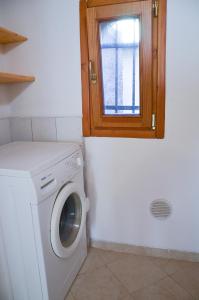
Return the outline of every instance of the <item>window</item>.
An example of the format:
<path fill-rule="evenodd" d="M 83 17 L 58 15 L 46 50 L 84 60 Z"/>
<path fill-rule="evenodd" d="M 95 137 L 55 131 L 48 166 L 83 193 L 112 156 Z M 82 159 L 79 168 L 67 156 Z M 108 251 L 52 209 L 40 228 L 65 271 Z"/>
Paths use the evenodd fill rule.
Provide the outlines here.
<path fill-rule="evenodd" d="M 136 137 L 147 138 L 164 138 L 165 80 L 165 48 L 166 0 L 153 1 L 149 0 L 83 0 L 80 2 L 81 38 L 82 78 L 83 102 L 83 126 L 84 136 Z"/>

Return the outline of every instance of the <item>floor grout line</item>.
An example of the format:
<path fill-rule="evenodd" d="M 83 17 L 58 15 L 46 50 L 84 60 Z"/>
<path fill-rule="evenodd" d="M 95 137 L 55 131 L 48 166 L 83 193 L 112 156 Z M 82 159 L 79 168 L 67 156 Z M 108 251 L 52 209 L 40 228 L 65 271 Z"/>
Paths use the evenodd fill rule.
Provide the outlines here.
<path fill-rule="evenodd" d="M 102 261 L 103 265 L 98 267 L 94 267 L 94 269 L 90 270 L 86 270 L 85 272 L 81 273 L 79 271 L 78 276 L 86 275 L 86 274 L 91 272 L 92 274 L 92 272 L 97 270 L 105 266 L 105 262 L 103 260 L 98 253 L 97 255 L 100 259 Z M 85 262 L 86 263 L 86 259 L 80 270 L 81 272 L 81 270 L 84 266 Z M 88 256 L 87 257 L 88 259 Z"/>
<path fill-rule="evenodd" d="M 120 278 L 116 278 L 118 277 L 108 268 L 108 265 L 106 265 L 106 267 L 116 281 L 120 283 L 123 288 L 125 289 L 129 296 L 131 296 L 131 294 L 126 287 L 127 286 L 123 286 L 125 285 L 118 279 Z"/>
<path fill-rule="evenodd" d="M 180 287 L 190 295 L 193 299 L 194 300 L 199 300 L 194 298 L 196 297 L 194 296 L 183 286 L 177 281 L 175 280 L 176 279 L 171 276 L 178 272 L 184 272 L 182 271 L 176 271 L 174 274 L 168 275 L 171 280 L 172 280 Z"/>
<path fill-rule="evenodd" d="M 162 278 L 156 282 L 153 283 L 139 289 L 131 293 L 130 295 L 133 296 L 134 293 L 137 292 L 138 292 L 144 289 L 149 288 L 159 283 L 164 280 L 168 277 L 170 276 L 165 276 L 167 277 Z"/>
<path fill-rule="evenodd" d="M 167 276 L 168 278 L 168 274 L 158 266 L 151 260 L 149 256 L 146 256 L 134 254 L 129 253 L 128 256 L 134 256 L 148 258 L 150 263 L 154 265 L 157 268 L 163 273 L 164 273 L 165 276 L 156 282 L 155 282 L 151 284 L 147 285 L 144 287 L 142 288 L 146 288 L 152 285 L 153 285 L 158 282 L 165 279 Z M 130 296 L 132 296 L 132 293 L 136 292 L 135 291 L 131 293 L 131 292 L 128 291 L 128 290 L 121 281 L 112 271 L 109 267 L 109 265 L 118 261 L 121 261 L 122 259 L 123 258 L 119 258 L 112 262 L 108 263 L 106 263 L 106 266 L 107 268 L 118 282 L 120 282 L 121 285 L 122 283 L 122 285 L 127 291 Z M 107 250 L 102 250 L 105 251 L 111 252 L 113 251 Z M 123 254 L 126 256 L 126 253 Z M 116 253 L 118 253 L 117 251 Z"/>
<path fill-rule="evenodd" d="M 120 282 L 121 285 L 122 283 L 123 288 L 124 286 L 130 296 L 133 296 L 133 293 L 138 291 L 139 290 L 149 287 L 155 284 L 160 281 L 165 279 L 165 278 L 169 276 L 163 272 L 165 275 L 164 277 L 158 280 L 158 281 L 145 286 L 135 291 L 131 292 L 129 292 L 129 290 L 124 285 L 121 281 L 112 271 L 108 266 L 108 265 L 107 263 L 107 268 L 118 282 Z"/>

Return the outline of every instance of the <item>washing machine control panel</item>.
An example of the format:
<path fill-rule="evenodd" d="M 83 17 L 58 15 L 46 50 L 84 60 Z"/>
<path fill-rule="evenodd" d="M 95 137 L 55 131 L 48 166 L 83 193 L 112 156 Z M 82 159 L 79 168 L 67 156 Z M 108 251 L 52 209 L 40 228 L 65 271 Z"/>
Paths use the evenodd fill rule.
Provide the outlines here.
<path fill-rule="evenodd" d="M 42 193 L 47 193 L 54 189 L 56 187 L 57 183 L 57 181 L 53 173 L 49 172 L 50 173 L 46 173 L 43 177 L 42 175 L 41 180 L 40 189 Z"/>
<path fill-rule="evenodd" d="M 79 150 L 55 165 L 47 170 L 43 171 L 35 180 L 35 183 L 37 191 L 40 197 L 39 198 L 43 199 L 56 192 L 62 186 L 67 182 L 73 180 L 74 176 L 80 172 L 84 173 L 83 172 L 83 160 L 81 151 Z"/>
<path fill-rule="evenodd" d="M 75 153 L 70 157 L 66 160 L 66 168 L 68 168 L 68 170 L 74 172 L 79 171 L 79 169 L 83 166 L 83 162 L 81 153 L 77 152 Z"/>

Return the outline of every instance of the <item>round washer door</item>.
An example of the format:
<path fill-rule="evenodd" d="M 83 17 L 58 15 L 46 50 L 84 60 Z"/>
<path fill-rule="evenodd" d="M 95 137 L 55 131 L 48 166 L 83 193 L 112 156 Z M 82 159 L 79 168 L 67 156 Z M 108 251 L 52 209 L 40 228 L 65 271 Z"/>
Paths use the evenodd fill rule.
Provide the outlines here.
<path fill-rule="evenodd" d="M 53 249 L 56 255 L 62 258 L 66 258 L 72 254 L 77 246 L 81 237 L 85 222 L 86 216 L 86 211 L 84 195 L 83 196 L 78 187 L 75 183 L 69 183 L 61 189 L 56 199 L 53 210 L 52 214 L 51 225 L 51 241 Z"/>

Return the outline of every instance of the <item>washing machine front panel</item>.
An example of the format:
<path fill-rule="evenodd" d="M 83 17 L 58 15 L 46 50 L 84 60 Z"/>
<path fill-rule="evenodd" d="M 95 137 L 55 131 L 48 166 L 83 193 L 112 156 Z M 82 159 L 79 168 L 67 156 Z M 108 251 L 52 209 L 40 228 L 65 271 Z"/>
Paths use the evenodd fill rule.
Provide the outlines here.
<path fill-rule="evenodd" d="M 78 244 L 82 234 L 83 228 L 85 224 L 86 212 L 86 206 L 84 193 L 80 189 L 76 183 L 71 182 L 65 185 L 60 191 L 56 199 L 53 209 L 51 223 L 51 241 L 53 250 L 56 255 L 62 258 L 65 258 L 71 255 L 74 251 Z"/>

